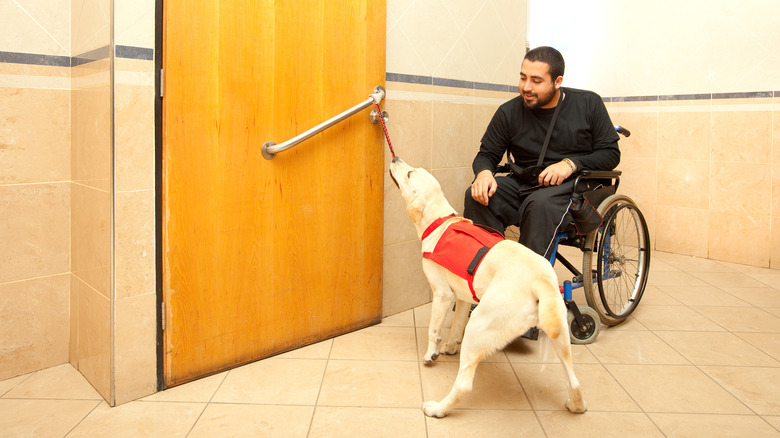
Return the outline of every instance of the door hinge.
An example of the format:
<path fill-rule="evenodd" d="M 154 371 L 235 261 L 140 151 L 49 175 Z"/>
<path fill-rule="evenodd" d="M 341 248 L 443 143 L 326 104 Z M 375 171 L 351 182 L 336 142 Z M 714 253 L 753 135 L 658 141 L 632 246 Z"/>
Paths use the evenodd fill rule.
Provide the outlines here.
<path fill-rule="evenodd" d="M 160 72 L 160 96 L 161 98 L 164 97 L 165 79 L 164 73 L 164 69 L 161 69 Z"/>
<path fill-rule="evenodd" d="M 166 319 L 165 302 L 161 302 L 161 329 L 164 331 L 166 328 Z"/>

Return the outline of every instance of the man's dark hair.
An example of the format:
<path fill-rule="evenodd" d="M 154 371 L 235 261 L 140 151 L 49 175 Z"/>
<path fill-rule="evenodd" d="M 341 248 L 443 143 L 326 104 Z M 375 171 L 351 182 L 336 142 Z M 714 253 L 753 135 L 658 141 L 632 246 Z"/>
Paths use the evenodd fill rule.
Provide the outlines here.
<path fill-rule="evenodd" d="M 565 65 L 564 59 L 561 53 L 554 48 L 547 46 L 540 46 L 527 52 L 524 59 L 534 62 L 543 62 L 549 65 L 549 72 L 553 81 L 558 77 L 564 75 Z"/>

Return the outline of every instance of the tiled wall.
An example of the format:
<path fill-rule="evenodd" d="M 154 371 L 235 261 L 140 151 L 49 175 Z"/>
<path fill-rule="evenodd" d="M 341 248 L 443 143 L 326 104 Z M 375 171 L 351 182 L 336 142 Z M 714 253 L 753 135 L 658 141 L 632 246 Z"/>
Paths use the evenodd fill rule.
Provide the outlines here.
<path fill-rule="evenodd" d="M 155 39 L 155 0 L 114 0 L 116 58 L 114 86 L 115 138 L 115 302 L 114 335 L 115 363 L 114 370 L 116 403 L 120 404 L 154 392 L 157 388 L 157 335 L 155 243 L 155 117 L 154 111 L 155 93 L 154 55 Z"/>
<path fill-rule="evenodd" d="M 63 363 L 68 362 L 70 265 L 71 153 L 70 24 L 59 17 L 70 17 L 70 3 L 23 1 L 14 2 L 0 2 L 0 15 L 3 19 L 3 30 L 0 34 L 0 215 L 2 222 L 0 229 L 0 326 L 0 379 Z"/>
<path fill-rule="evenodd" d="M 387 100 L 385 106 L 390 115 L 388 127 L 395 152 L 412 166 L 428 168 L 439 181 L 448 199 L 456 210 L 462 211 L 465 190 L 473 178 L 471 163 L 479 147 L 479 141 L 489 121 L 500 104 L 515 96 L 520 67 L 525 50 L 526 13 L 524 1 L 502 0 L 473 1 L 413 0 L 388 0 L 387 47 Z M 420 242 L 395 185 L 385 176 L 385 209 L 383 314 L 390 315 L 430 301 L 430 288 L 422 272 L 420 260 Z"/>
<path fill-rule="evenodd" d="M 71 96 L 71 220 L 70 361 L 107 400 L 112 400 L 112 336 L 111 329 L 113 286 L 112 281 L 113 187 L 112 120 L 112 75 L 110 0 L 85 0 L 71 2 L 71 35 L 72 47 L 71 70 L 72 83 Z"/>
<path fill-rule="evenodd" d="M 639 203 L 649 222 L 654 247 L 659 250 L 756 266 L 780 269 L 780 181 L 780 130 L 777 92 L 645 98 L 607 104 L 614 123 L 630 127 L 634 135 L 621 141 L 622 159 L 619 168 L 624 171 L 622 191 L 628 193 Z"/>
<path fill-rule="evenodd" d="M 156 391 L 156 322 L 154 222 L 154 0 L 86 0 L 67 2 L 16 1 L 0 3 L 0 15 L 11 28 L 0 37 L 0 93 L 3 105 L 0 114 L 0 200 L 4 222 L 1 233 L 4 259 L 0 267 L 0 316 L 4 322 L 0 330 L 0 379 L 70 361 L 111 404 L 118 404 Z"/>

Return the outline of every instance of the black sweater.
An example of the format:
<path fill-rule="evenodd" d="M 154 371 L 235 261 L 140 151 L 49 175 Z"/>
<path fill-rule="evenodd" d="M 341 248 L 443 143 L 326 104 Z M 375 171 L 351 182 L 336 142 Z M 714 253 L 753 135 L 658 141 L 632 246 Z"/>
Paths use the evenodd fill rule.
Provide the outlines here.
<path fill-rule="evenodd" d="M 613 170 L 620 162 L 620 152 L 617 145 L 618 137 L 602 99 L 594 92 L 562 87 L 564 98 L 543 163 L 545 167 L 566 158 L 571 159 L 579 169 L 602 170 Z M 473 162 L 472 168 L 475 174 L 487 169 L 493 172 L 509 147 L 513 158 L 520 167 L 535 166 L 555 108 L 531 110 L 523 106 L 522 95 L 501 105 L 493 117 L 481 141 L 481 147 Z"/>

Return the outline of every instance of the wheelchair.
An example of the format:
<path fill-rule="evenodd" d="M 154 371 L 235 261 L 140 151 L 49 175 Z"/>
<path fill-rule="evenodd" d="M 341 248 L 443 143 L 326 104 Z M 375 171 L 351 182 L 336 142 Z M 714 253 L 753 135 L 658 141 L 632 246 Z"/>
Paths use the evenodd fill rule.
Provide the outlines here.
<path fill-rule="evenodd" d="M 603 219 L 600 227 L 585 235 L 580 235 L 572 222 L 555 236 L 549 261 L 554 267 L 557 260 L 574 276 L 569 280 L 565 280 L 561 289 L 568 311 L 568 322 L 572 344 L 587 344 L 595 341 L 599 333 L 601 324 L 612 327 L 621 323 L 635 310 L 641 299 L 648 281 L 651 249 L 648 227 L 645 218 L 636 204 L 630 197 L 617 193 L 622 171 L 595 171 L 583 170 L 576 174 L 573 196 L 588 196 L 597 202 L 597 210 Z M 575 247 L 583 252 L 581 271 L 558 251 L 560 245 Z M 572 290 L 583 287 L 587 305 L 578 305 L 573 301 Z M 523 337 L 535 340 L 538 335 L 538 330 L 534 328 Z M 507 238 L 518 238 L 513 226 L 507 229 Z M 617 125 L 616 131 L 628 137 L 631 132 Z"/>

